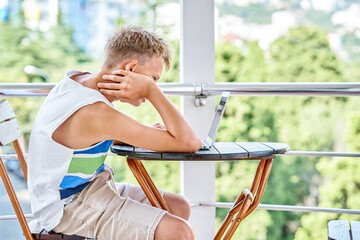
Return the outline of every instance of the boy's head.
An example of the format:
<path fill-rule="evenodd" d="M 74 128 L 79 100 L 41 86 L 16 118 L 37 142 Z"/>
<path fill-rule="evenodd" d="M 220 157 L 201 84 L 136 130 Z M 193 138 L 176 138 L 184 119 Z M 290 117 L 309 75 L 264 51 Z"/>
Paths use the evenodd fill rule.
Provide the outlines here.
<path fill-rule="evenodd" d="M 141 27 L 137 26 L 130 26 L 122 28 L 112 36 L 109 38 L 107 43 L 105 47 L 105 57 L 104 66 L 108 69 L 112 69 L 116 68 L 125 61 L 136 59 L 140 65 L 146 63 L 149 59 L 156 57 L 162 59 L 164 65 L 167 70 L 169 69 L 171 60 L 171 49 L 169 44 L 161 37 L 152 32 L 148 31 Z"/>
<path fill-rule="evenodd" d="M 109 39 L 105 47 L 105 58 L 103 66 L 108 70 L 123 69 L 128 71 L 132 71 L 146 75 L 157 82 L 162 73 L 164 64 L 167 71 L 169 69 L 171 60 L 171 49 L 169 44 L 161 37 L 138 26 L 129 26 L 122 28 L 112 36 Z M 146 99 L 140 99 L 132 104 L 138 106 Z"/>

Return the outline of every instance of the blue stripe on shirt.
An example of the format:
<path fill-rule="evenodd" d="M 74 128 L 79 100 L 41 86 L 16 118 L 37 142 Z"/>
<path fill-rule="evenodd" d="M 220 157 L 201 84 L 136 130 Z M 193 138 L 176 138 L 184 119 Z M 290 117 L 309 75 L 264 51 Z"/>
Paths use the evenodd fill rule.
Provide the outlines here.
<path fill-rule="evenodd" d="M 74 154 L 94 154 L 103 153 L 108 151 L 113 141 L 114 140 L 107 140 L 100 143 L 100 144 L 95 146 L 88 149 L 82 150 L 74 151 Z"/>
<path fill-rule="evenodd" d="M 105 170 L 104 164 L 102 164 L 91 177 L 87 178 L 82 178 L 78 176 L 68 175 L 65 176 L 62 181 L 60 185 L 61 188 L 64 189 L 70 188 L 74 188 L 86 182 L 89 182 L 93 177 L 101 172 Z"/>
<path fill-rule="evenodd" d="M 69 188 L 61 190 L 59 190 L 60 192 L 60 199 L 64 199 L 70 197 L 72 195 L 81 191 L 89 184 L 91 183 L 89 182 L 87 182 L 83 184 L 79 186 L 78 186 L 75 188 Z"/>

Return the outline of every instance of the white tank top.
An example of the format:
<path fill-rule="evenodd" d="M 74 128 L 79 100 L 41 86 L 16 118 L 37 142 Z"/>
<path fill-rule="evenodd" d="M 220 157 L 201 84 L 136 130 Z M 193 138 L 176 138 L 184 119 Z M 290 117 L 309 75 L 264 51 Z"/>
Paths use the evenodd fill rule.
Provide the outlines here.
<path fill-rule="evenodd" d="M 99 91 L 86 87 L 76 82 L 70 78 L 72 75 L 82 73 L 78 71 L 71 71 L 65 74 L 64 79 L 55 86 L 49 94 L 37 115 L 32 130 L 30 138 L 28 156 L 28 185 L 31 204 L 32 212 L 41 227 L 49 231 L 57 226 L 62 218 L 64 205 L 71 199 L 74 193 L 82 190 L 81 187 L 85 187 L 92 179 L 95 175 L 104 169 L 103 160 L 106 153 L 111 144 L 111 140 L 100 143 L 90 148 L 81 150 L 69 148 L 58 143 L 52 139 L 53 132 L 67 119 L 75 112 L 79 109 L 87 105 L 100 101 L 105 103 L 111 107 L 113 106 Z M 102 162 L 97 162 L 93 165 L 91 170 L 83 170 L 79 169 L 79 163 L 85 159 L 76 159 L 80 161 L 75 163 L 76 158 L 88 158 L 90 153 L 94 151 L 98 145 L 102 146 L 100 153 Z M 80 187 L 75 191 L 68 191 L 70 189 Z M 73 180 L 77 179 L 76 183 L 68 180 Z"/>

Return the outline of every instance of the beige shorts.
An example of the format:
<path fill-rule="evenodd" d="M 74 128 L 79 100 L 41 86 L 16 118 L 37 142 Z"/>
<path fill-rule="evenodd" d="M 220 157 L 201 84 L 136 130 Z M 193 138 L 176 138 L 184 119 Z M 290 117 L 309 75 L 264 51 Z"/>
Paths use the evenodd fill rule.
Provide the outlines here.
<path fill-rule="evenodd" d="M 101 240 L 129 239 L 134 240 L 150 240 L 154 239 L 155 230 L 159 222 L 166 212 L 165 211 L 151 206 L 141 188 L 138 186 L 127 184 L 115 183 L 115 186 L 111 184 L 112 178 L 112 174 L 108 171 L 104 171 L 96 176 L 96 178 L 68 204 L 65 206 L 63 216 L 58 226 L 53 229 L 53 231 L 71 235 L 77 235 L 89 238 L 97 238 Z"/>

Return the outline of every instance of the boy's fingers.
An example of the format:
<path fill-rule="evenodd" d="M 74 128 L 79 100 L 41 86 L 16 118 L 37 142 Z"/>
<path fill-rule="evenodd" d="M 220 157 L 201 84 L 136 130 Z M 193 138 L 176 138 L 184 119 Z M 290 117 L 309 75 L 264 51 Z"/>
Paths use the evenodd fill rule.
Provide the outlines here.
<path fill-rule="evenodd" d="M 115 81 L 116 82 L 121 82 L 119 83 L 123 82 L 123 76 L 111 75 L 104 75 L 103 74 L 102 79 L 107 80 Z"/>
<path fill-rule="evenodd" d="M 105 89 L 111 89 L 116 90 L 116 89 L 120 90 L 122 87 L 122 85 L 118 83 L 99 83 L 96 85 L 100 88 Z"/>
<path fill-rule="evenodd" d="M 124 97 L 122 91 L 117 90 L 101 89 L 100 88 L 100 92 L 106 95 L 114 96 L 119 98 Z"/>
<path fill-rule="evenodd" d="M 112 72 L 112 74 L 116 74 L 125 76 L 129 75 L 130 72 L 123 70 L 116 70 Z"/>

